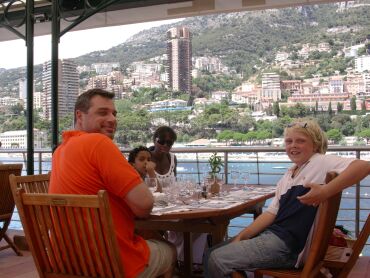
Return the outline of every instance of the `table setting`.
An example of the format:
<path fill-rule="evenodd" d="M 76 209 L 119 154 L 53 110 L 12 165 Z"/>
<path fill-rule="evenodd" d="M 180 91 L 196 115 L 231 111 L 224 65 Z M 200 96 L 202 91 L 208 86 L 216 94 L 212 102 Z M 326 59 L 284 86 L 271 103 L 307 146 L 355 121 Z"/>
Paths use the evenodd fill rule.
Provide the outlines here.
<path fill-rule="evenodd" d="M 193 184 L 193 188 L 194 189 L 190 189 L 192 186 L 189 184 L 180 183 L 176 182 L 171 190 L 162 193 L 158 192 L 153 192 L 155 202 L 153 210 L 151 214 L 154 215 L 159 215 L 197 210 L 213 210 L 228 209 L 244 203 L 248 200 L 257 199 L 267 194 L 275 193 L 275 186 L 250 186 L 247 188 L 239 188 L 236 190 L 231 190 L 230 185 L 224 184 L 219 194 L 215 195 L 208 192 L 206 195 L 203 195 L 199 186 Z M 201 197 L 206 196 L 206 198 Z"/>

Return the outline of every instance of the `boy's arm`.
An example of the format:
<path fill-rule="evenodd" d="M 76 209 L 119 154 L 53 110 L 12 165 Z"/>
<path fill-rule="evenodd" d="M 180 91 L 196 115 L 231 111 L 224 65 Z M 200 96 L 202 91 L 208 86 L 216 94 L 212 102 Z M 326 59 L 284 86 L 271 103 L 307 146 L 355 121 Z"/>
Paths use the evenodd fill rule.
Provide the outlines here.
<path fill-rule="evenodd" d="M 252 222 L 249 226 L 243 229 L 233 240 L 233 242 L 237 242 L 243 240 L 249 239 L 255 236 L 264 230 L 270 225 L 272 224 L 276 216 L 276 215 L 266 211 L 267 212 L 263 212 L 260 216 L 256 218 L 256 220 Z"/>
<path fill-rule="evenodd" d="M 352 185 L 357 183 L 370 174 L 370 163 L 366 161 L 360 160 L 356 160 L 349 164 L 349 165 L 344 171 L 340 173 L 337 177 L 327 184 L 323 186 L 318 184 L 308 184 L 304 187 L 309 187 L 310 191 L 304 195 L 297 198 L 304 204 L 309 205 L 317 205 L 330 197 L 341 191 L 345 188 Z"/>

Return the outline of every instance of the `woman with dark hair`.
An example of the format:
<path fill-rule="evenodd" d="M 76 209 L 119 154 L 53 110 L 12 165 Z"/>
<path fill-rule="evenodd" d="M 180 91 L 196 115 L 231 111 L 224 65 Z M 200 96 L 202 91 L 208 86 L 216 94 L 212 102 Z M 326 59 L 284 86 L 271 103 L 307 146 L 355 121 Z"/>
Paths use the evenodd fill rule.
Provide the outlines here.
<path fill-rule="evenodd" d="M 165 126 L 161 126 L 155 131 L 153 135 L 153 139 L 154 147 L 150 148 L 152 156 L 152 160 L 156 165 L 155 170 L 158 181 L 162 183 L 167 180 L 174 179 L 176 176 L 176 171 L 177 161 L 176 156 L 172 153 L 170 151 L 173 145 L 177 138 L 175 131 L 171 127 Z"/>
<path fill-rule="evenodd" d="M 175 131 L 171 127 L 165 126 L 161 126 L 154 132 L 153 139 L 154 147 L 150 148 L 152 155 L 152 160 L 156 165 L 155 170 L 157 178 L 160 184 L 167 182 L 175 181 L 177 161 L 176 156 L 172 153 L 170 151 L 177 138 Z M 207 234 L 203 234 L 193 233 L 193 263 L 201 266 L 206 242 Z M 184 242 L 183 233 L 170 231 L 168 234 L 168 241 L 172 243 L 176 246 L 179 262 L 183 262 Z"/>

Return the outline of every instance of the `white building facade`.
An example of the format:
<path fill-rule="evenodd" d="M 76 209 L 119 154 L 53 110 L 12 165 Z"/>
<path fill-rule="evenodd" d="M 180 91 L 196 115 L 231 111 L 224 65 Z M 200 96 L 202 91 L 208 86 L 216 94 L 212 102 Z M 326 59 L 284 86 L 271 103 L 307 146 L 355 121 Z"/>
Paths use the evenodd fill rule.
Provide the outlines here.
<path fill-rule="evenodd" d="M 16 131 L 8 131 L 1 133 L 0 134 L 0 140 L 2 144 L 2 148 L 7 149 L 17 148 L 21 148 L 22 149 L 27 148 L 27 130 L 18 130 Z M 34 148 L 43 148 L 47 146 L 47 133 L 46 131 L 34 130 Z"/>
<path fill-rule="evenodd" d="M 355 61 L 355 69 L 357 72 L 361 72 L 361 73 L 367 70 L 368 71 L 370 71 L 370 55 L 364 55 L 366 56 L 361 56 L 356 58 Z"/>

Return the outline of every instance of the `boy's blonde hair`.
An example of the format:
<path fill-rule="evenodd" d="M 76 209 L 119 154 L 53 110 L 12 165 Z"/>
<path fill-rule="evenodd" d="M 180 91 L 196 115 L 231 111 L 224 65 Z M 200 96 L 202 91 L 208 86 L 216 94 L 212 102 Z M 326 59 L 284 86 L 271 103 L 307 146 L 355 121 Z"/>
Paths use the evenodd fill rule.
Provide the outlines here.
<path fill-rule="evenodd" d="M 292 123 L 287 126 L 284 131 L 284 136 L 288 133 L 286 132 L 294 131 L 302 133 L 309 137 L 313 142 L 313 144 L 315 148 L 315 152 L 318 153 L 325 154 L 327 150 L 328 145 L 328 141 L 326 135 L 321 129 L 317 122 L 312 120 L 310 120 L 298 119 Z"/>

